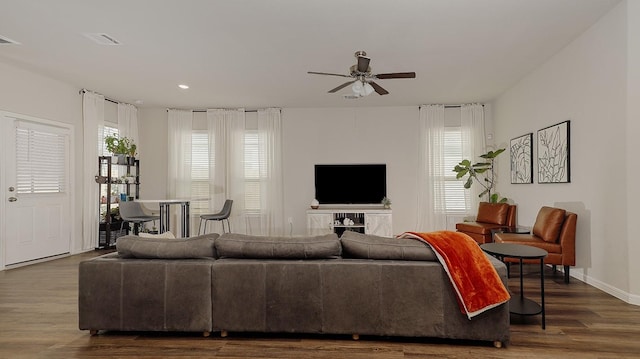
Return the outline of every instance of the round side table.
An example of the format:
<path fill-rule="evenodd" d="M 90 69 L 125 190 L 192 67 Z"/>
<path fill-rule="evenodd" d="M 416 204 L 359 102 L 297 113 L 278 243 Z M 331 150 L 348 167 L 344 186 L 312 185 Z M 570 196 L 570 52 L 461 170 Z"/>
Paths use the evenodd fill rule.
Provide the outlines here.
<path fill-rule="evenodd" d="M 544 289 L 544 258 L 549 254 L 545 250 L 535 247 L 524 245 L 508 243 L 486 243 L 479 246 L 487 253 L 494 256 L 502 261 L 506 258 L 514 258 L 519 260 L 520 272 L 520 294 L 517 298 L 512 297 L 509 302 L 510 312 L 515 314 L 524 315 L 533 315 L 542 314 L 542 329 L 546 329 L 545 316 Z M 523 281 L 523 259 L 528 259 L 539 260 L 540 264 L 541 305 L 529 299 L 524 296 Z"/>

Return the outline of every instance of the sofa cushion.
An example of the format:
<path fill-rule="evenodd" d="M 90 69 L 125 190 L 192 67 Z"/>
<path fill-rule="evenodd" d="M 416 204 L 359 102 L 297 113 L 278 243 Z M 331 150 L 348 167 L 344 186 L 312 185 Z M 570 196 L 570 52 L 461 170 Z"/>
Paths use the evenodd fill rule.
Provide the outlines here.
<path fill-rule="evenodd" d="M 436 261 L 437 259 L 432 249 L 422 242 L 413 239 L 403 238 L 391 238 L 365 234 L 349 231 L 345 231 L 341 237 L 341 241 L 345 257 L 371 259 L 402 260 L 411 260 Z"/>
<path fill-rule="evenodd" d="M 220 235 L 213 233 L 200 236 L 188 238 L 169 239 L 165 238 L 148 238 L 135 236 L 131 235 L 118 238 L 116 243 L 116 247 L 119 254 L 124 257 L 135 258 L 160 259 L 181 259 L 211 257 L 215 257 L 214 246 L 214 240 Z"/>
<path fill-rule="evenodd" d="M 215 246 L 217 254 L 219 258 L 243 258 L 266 259 L 317 259 L 338 258 L 341 254 L 341 249 L 340 242 L 336 234 L 330 234 L 321 236 L 299 237 L 276 237 L 258 236 L 230 233 L 225 233 L 215 241 Z"/>
<path fill-rule="evenodd" d="M 505 203 L 496 203 L 480 202 L 476 222 L 490 223 L 500 225 L 507 225 L 507 217 L 509 209 L 509 204 Z"/>
<path fill-rule="evenodd" d="M 564 221 L 566 213 L 564 209 L 548 207 L 545 206 L 540 209 L 533 227 L 533 234 L 541 238 L 547 242 L 556 242 L 559 236 L 560 230 Z"/>
<path fill-rule="evenodd" d="M 174 234 L 172 232 L 168 231 L 160 234 L 155 234 L 143 232 L 141 232 L 137 235 L 140 237 L 149 238 L 157 238 L 174 239 L 176 238 Z"/>

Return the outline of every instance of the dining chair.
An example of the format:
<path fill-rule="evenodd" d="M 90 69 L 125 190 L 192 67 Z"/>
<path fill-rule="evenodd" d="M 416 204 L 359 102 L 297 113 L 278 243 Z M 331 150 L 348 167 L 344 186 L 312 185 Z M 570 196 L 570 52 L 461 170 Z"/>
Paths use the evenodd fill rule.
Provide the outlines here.
<path fill-rule="evenodd" d="M 159 215 L 150 215 L 145 212 L 141 204 L 135 201 L 125 201 L 119 203 L 120 216 L 122 219 L 119 236 L 120 236 L 125 222 L 129 222 L 134 224 L 134 233 L 136 236 L 139 232 L 139 226 L 144 223 L 161 219 Z"/>
<path fill-rule="evenodd" d="M 224 203 L 223 207 L 218 213 L 212 214 L 204 214 L 200 216 L 200 222 L 198 232 L 199 235 L 201 230 L 203 221 L 205 222 L 203 235 L 206 231 L 207 221 L 221 221 L 222 227 L 222 232 L 226 234 L 225 229 L 224 222 L 226 219 L 228 230 L 228 232 L 231 232 L 230 226 L 229 219 L 231 212 L 233 200 L 227 199 Z"/>

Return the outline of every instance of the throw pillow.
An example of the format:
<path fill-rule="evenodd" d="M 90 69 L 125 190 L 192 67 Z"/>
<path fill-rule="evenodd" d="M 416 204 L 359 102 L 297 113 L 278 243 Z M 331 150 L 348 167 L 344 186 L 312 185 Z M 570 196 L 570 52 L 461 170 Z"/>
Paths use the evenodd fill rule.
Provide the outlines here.
<path fill-rule="evenodd" d="M 211 257 L 215 257 L 214 241 L 218 236 L 218 234 L 213 233 L 200 236 L 188 238 L 169 239 L 165 238 L 147 238 L 130 235 L 118 238 L 116 242 L 116 247 L 119 254 L 124 257 L 136 258 L 159 259 L 181 259 Z"/>
<path fill-rule="evenodd" d="M 171 239 L 175 239 L 175 237 L 172 232 L 168 231 L 160 234 L 153 234 L 145 232 L 141 232 L 137 235 L 140 237 L 147 238 L 160 238 Z"/>
<path fill-rule="evenodd" d="M 437 260 L 436 255 L 430 247 L 420 241 L 408 238 L 390 238 L 364 234 L 351 231 L 345 231 L 341 237 L 341 241 L 345 257 L 371 259 L 433 261 Z"/>
<path fill-rule="evenodd" d="M 341 254 L 341 249 L 340 242 L 337 235 L 333 234 L 311 237 L 280 237 L 258 236 L 247 235 L 231 233 L 225 233 L 215 241 L 215 246 L 216 252 L 219 258 L 243 258 L 266 259 L 315 259 L 338 258 Z"/>

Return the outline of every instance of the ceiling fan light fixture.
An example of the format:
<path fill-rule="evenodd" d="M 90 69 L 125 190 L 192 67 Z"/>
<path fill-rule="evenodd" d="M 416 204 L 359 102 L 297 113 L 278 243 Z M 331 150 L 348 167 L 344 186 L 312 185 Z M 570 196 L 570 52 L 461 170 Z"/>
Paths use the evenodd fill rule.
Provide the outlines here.
<path fill-rule="evenodd" d="M 369 95 L 373 93 L 374 89 L 369 83 L 362 80 L 355 81 L 351 88 L 354 94 L 360 97 L 364 97 Z"/>
<path fill-rule="evenodd" d="M 360 81 L 355 81 L 352 86 L 351 88 L 354 94 L 362 96 L 362 95 L 364 88 L 363 83 Z"/>
<path fill-rule="evenodd" d="M 364 84 L 363 88 L 364 96 L 367 96 L 373 93 L 374 92 L 374 88 L 368 83 L 364 83 Z"/>

